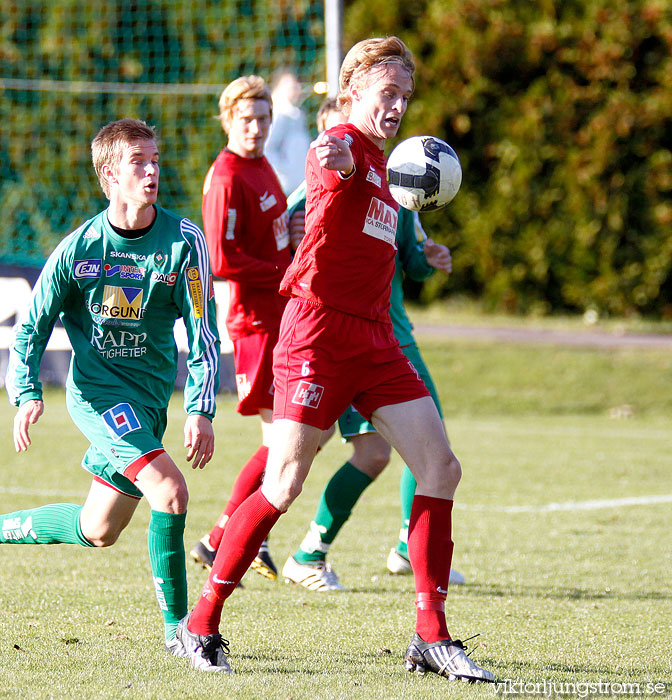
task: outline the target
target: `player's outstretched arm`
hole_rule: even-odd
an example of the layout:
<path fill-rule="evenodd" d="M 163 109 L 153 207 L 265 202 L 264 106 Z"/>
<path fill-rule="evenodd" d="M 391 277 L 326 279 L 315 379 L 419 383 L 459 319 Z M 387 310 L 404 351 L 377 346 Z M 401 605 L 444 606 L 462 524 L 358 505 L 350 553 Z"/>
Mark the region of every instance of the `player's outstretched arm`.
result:
<path fill-rule="evenodd" d="M 15 449 L 19 452 L 27 450 L 31 443 L 29 435 L 29 425 L 36 423 L 43 412 L 44 408 L 43 401 L 34 399 L 27 401 L 20 406 L 15 417 L 13 433 Z"/>
<path fill-rule="evenodd" d="M 192 462 L 192 469 L 202 469 L 209 462 L 213 455 L 214 451 L 214 434 L 211 421 L 208 417 L 198 414 L 192 414 L 187 416 L 185 423 L 184 430 L 185 438 L 184 445 L 187 449 L 186 460 Z"/>
<path fill-rule="evenodd" d="M 436 269 L 448 274 L 452 271 L 452 260 L 450 251 L 445 245 L 439 244 L 428 238 L 424 244 L 424 253 L 428 264 Z"/>
<path fill-rule="evenodd" d="M 351 174 L 354 168 L 354 158 L 347 142 L 335 136 L 322 132 L 310 146 L 314 147 L 318 163 L 322 167 L 328 170 L 340 171 L 347 176 Z"/>

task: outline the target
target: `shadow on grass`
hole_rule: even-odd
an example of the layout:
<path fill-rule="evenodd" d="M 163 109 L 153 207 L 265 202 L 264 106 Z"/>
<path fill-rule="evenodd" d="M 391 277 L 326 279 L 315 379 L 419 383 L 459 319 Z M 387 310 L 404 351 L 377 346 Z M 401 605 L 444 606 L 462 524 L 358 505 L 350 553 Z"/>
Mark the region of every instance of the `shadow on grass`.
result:
<path fill-rule="evenodd" d="M 459 594 L 467 596 L 486 596 L 511 598 L 516 597 L 522 597 L 569 600 L 672 600 L 672 593 L 659 591 L 611 591 L 586 589 L 573 587 L 543 586 L 523 586 L 519 585 L 503 586 L 495 584 L 466 584 L 458 589 Z"/>

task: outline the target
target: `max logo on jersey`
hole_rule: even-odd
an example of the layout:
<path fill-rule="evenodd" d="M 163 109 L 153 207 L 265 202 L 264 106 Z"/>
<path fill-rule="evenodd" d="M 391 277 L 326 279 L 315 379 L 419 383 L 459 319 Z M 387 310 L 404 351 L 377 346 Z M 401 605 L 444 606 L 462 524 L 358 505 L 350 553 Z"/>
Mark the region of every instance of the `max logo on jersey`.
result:
<path fill-rule="evenodd" d="M 87 260 L 75 261 L 73 269 L 73 275 L 74 279 L 91 278 L 98 278 L 101 276 L 102 260 L 98 259 Z"/>
<path fill-rule="evenodd" d="M 395 241 L 398 215 L 395 209 L 376 197 L 372 197 L 364 223 L 363 232 L 371 236 L 390 244 L 396 249 Z"/>
<path fill-rule="evenodd" d="M 117 440 L 129 433 L 139 429 L 141 425 L 131 405 L 127 403 L 120 403 L 106 411 L 101 415 L 113 439 Z"/>
<path fill-rule="evenodd" d="M 305 406 L 311 408 L 318 408 L 320 402 L 324 392 L 324 387 L 304 380 L 300 381 L 293 398 L 292 403 Z"/>

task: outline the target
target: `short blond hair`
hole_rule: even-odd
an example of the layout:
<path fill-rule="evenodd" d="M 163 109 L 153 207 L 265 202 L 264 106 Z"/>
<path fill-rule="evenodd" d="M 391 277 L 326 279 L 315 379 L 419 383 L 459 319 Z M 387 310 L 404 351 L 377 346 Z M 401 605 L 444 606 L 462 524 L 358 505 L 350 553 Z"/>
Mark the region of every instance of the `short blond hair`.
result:
<path fill-rule="evenodd" d="M 264 100 L 268 103 L 270 112 L 272 118 L 272 100 L 271 93 L 264 79 L 256 75 L 249 75 L 240 77 L 231 82 L 223 91 L 219 99 L 219 114 L 217 117 L 222 125 L 227 134 L 233 117 L 233 112 L 237 103 L 243 100 L 252 99 Z"/>
<path fill-rule="evenodd" d="M 338 106 L 345 115 L 349 116 L 352 104 L 352 99 L 349 93 L 350 84 L 359 84 L 362 79 L 371 69 L 386 63 L 398 63 L 409 72 L 413 87 L 415 66 L 412 54 L 401 39 L 395 36 L 372 38 L 358 42 L 349 50 L 342 63 L 339 76 L 339 85 Z"/>
<path fill-rule="evenodd" d="M 336 97 L 326 97 L 320 106 L 316 118 L 317 130 L 320 132 L 324 131 L 328 117 L 334 112 L 340 112 Z"/>
<path fill-rule="evenodd" d="M 101 187 L 106 197 L 110 199 L 110 185 L 102 173 L 103 166 L 107 165 L 113 168 L 120 163 L 123 153 L 124 147 L 139 141 L 158 141 L 156 129 L 137 119 L 127 118 L 111 122 L 102 127 L 91 143 L 92 162 Z"/>

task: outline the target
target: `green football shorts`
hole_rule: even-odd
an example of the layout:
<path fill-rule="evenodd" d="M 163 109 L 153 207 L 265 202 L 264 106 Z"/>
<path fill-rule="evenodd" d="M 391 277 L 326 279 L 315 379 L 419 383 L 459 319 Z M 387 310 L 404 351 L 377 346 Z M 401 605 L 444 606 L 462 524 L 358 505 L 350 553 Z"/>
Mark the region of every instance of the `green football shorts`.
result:
<path fill-rule="evenodd" d="M 162 442 L 167 423 L 167 409 L 146 408 L 138 403 L 96 401 L 95 406 L 70 389 L 66 394 L 67 408 L 74 422 L 91 444 L 82 461 L 82 467 L 100 481 L 123 494 L 140 499 L 143 494 L 134 484 L 137 475 L 146 464 L 165 451 Z"/>

